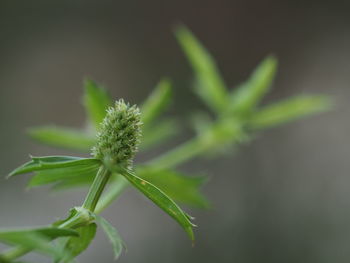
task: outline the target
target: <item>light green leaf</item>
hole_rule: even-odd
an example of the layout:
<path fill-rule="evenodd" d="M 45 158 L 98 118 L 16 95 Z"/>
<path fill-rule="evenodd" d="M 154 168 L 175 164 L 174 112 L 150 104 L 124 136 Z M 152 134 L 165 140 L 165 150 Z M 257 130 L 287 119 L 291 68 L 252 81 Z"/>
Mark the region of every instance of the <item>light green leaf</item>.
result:
<path fill-rule="evenodd" d="M 73 188 L 90 186 L 93 181 L 96 175 L 96 173 L 87 173 L 89 174 L 80 175 L 68 178 L 65 178 L 59 181 L 55 184 L 52 186 L 52 190 L 67 190 Z"/>
<path fill-rule="evenodd" d="M 155 125 L 151 125 L 151 127 L 145 128 L 143 132 L 143 136 L 140 147 L 141 150 L 147 150 L 153 147 L 157 146 L 163 142 L 171 138 L 179 132 L 179 127 L 178 123 L 174 120 L 163 120 L 165 121 L 160 121 Z"/>
<path fill-rule="evenodd" d="M 171 99 L 171 85 L 170 81 L 166 79 L 162 79 L 158 84 L 154 90 L 141 107 L 141 114 L 142 121 L 146 127 L 147 126 L 150 125 L 163 111 L 169 104 Z"/>
<path fill-rule="evenodd" d="M 44 228 L 40 228 L 28 230 L 21 230 L 22 233 L 27 231 L 30 232 L 34 232 L 52 239 L 59 237 L 72 236 L 79 236 L 79 233 L 76 231 L 72 229 L 60 228 L 50 227 L 46 227 Z"/>
<path fill-rule="evenodd" d="M 34 187 L 54 183 L 56 182 L 67 185 L 67 183 L 73 185 L 71 184 L 78 185 L 83 182 L 87 182 L 94 178 L 101 164 L 99 163 L 93 163 L 91 164 L 78 164 L 74 166 L 61 168 L 55 168 L 38 171 L 36 173 L 31 179 L 28 185 L 30 187 Z"/>
<path fill-rule="evenodd" d="M 278 125 L 298 119 L 309 115 L 326 111 L 330 109 L 332 105 L 330 99 L 326 96 L 296 96 L 296 97 L 287 99 L 283 101 L 275 103 L 271 105 L 265 107 L 257 111 L 252 117 L 248 125 L 254 129 L 264 129 L 269 127 Z"/>
<path fill-rule="evenodd" d="M 154 185 L 163 191 L 171 198 L 176 201 L 180 202 L 184 204 L 193 206 L 201 208 L 209 208 L 210 206 L 208 200 L 202 195 L 200 191 L 200 187 L 207 181 L 207 177 L 201 176 L 192 177 L 183 175 L 174 171 L 170 170 L 162 170 L 154 169 L 147 167 L 141 167 L 137 169 L 137 173 L 141 178 L 146 180 Z"/>
<path fill-rule="evenodd" d="M 221 76 L 214 60 L 209 53 L 186 27 L 181 26 L 176 29 L 176 37 L 192 67 L 195 72 L 198 83 L 196 91 L 203 101 L 216 113 L 221 113 L 227 106 L 227 93 L 226 86 Z"/>
<path fill-rule="evenodd" d="M 88 115 L 89 119 L 94 126 L 98 129 L 99 126 L 106 114 L 106 111 L 108 107 L 112 106 L 112 102 L 109 96 L 104 88 L 96 83 L 90 80 L 86 80 L 84 84 L 85 92 L 83 100 L 86 111 Z"/>
<path fill-rule="evenodd" d="M 96 221 L 102 228 L 106 234 L 112 245 L 114 253 L 115 259 L 116 260 L 118 259 L 123 249 L 123 247 L 125 247 L 124 243 L 121 238 L 117 230 L 106 220 L 102 217 L 98 215 L 95 215 Z"/>
<path fill-rule="evenodd" d="M 89 225 L 78 228 L 77 231 L 79 233 L 79 237 L 72 237 L 66 242 L 65 249 L 67 255 L 66 255 L 64 259 L 61 260 L 64 262 L 69 262 L 74 258 L 80 254 L 85 250 L 86 250 L 94 238 L 96 233 L 96 228 L 97 228 L 95 223 L 94 223 L 89 224 Z"/>
<path fill-rule="evenodd" d="M 76 236 L 80 235 L 76 231 L 69 229 L 64 229 L 49 227 L 44 228 L 29 229 L 19 230 L 8 230 L 0 231 L 0 241 L 12 245 L 17 245 L 21 246 L 25 248 L 36 250 L 45 254 L 56 256 L 63 256 L 65 252 L 63 252 L 53 246 L 50 242 L 53 239 L 59 237 Z"/>
<path fill-rule="evenodd" d="M 117 169 L 131 184 L 139 190 L 147 197 L 151 200 L 164 211 L 178 222 L 183 228 L 187 233 L 192 241 L 194 240 L 194 236 L 192 228 L 194 226 L 190 220 L 188 215 L 184 213 L 178 205 L 169 197 L 161 190 L 154 185 L 141 178 L 137 176 L 131 172 L 125 169 L 121 170 Z"/>
<path fill-rule="evenodd" d="M 21 174 L 40 171 L 44 170 L 69 168 L 85 166 L 95 166 L 100 164 L 100 160 L 93 158 L 83 158 L 68 156 L 55 156 L 35 157 L 31 156 L 32 160 L 17 168 L 11 172 L 8 176 L 9 177 Z"/>
<path fill-rule="evenodd" d="M 277 59 L 272 56 L 267 56 L 258 66 L 250 77 L 249 80 L 244 83 L 237 89 L 232 92 L 230 96 L 229 111 L 231 113 L 249 113 L 254 110 L 263 97 L 269 90 L 271 86 L 274 79 L 277 67 Z"/>
<path fill-rule="evenodd" d="M 95 138 L 87 135 L 82 131 L 67 128 L 63 128 L 54 126 L 42 126 L 40 127 L 35 127 L 28 130 L 30 137 L 42 143 L 56 147 L 69 149 L 82 151 L 86 151 L 91 149 L 95 142 Z"/>

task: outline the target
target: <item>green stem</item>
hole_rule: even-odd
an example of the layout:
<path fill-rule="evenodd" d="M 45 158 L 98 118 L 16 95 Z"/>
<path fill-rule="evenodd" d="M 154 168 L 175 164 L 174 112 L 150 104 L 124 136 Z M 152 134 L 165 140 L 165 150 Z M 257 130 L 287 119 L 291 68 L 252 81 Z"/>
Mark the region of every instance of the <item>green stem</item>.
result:
<path fill-rule="evenodd" d="M 123 177 L 119 175 L 118 175 L 117 179 L 111 183 L 110 183 L 108 191 L 101 197 L 95 209 L 95 213 L 98 214 L 100 213 L 107 207 L 117 198 L 119 197 L 129 184 L 129 182 Z"/>
<path fill-rule="evenodd" d="M 71 229 L 77 228 L 91 221 L 88 211 L 94 212 L 98 201 L 99 200 L 104 189 L 109 179 L 111 174 L 107 168 L 103 164 L 99 170 L 92 184 L 85 200 L 82 207 L 82 211 L 78 212 L 75 216 L 56 227 L 63 228 L 73 228 Z M 8 261 L 10 261 L 20 257 L 32 251 L 32 249 L 27 248 L 20 246 L 6 252 L 1 255 L 0 260 Z M 109 204 L 111 201 L 106 202 Z M 83 209 L 89 210 L 87 211 Z"/>
<path fill-rule="evenodd" d="M 94 212 L 97 204 L 108 181 L 111 175 L 110 171 L 103 165 L 102 165 L 98 171 L 98 172 L 92 184 L 85 200 L 82 206 L 84 208 L 92 212 Z"/>

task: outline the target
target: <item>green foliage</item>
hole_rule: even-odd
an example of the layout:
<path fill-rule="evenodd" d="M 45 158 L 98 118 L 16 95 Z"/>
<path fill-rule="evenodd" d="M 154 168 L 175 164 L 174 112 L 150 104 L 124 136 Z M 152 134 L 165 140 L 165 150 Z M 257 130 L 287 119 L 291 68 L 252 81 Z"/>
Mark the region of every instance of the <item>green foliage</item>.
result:
<path fill-rule="evenodd" d="M 85 95 L 83 99 L 84 105 L 90 121 L 98 130 L 100 124 L 103 120 L 105 116 L 108 107 L 112 106 L 112 101 L 107 93 L 103 87 L 94 82 L 90 80 L 86 80 L 84 85 L 85 89 Z"/>
<path fill-rule="evenodd" d="M 272 104 L 264 107 L 254 114 L 249 121 L 249 125 L 254 129 L 264 129 L 275 126 L 290 122 L 296 119 L 301 118 L 313 114 L 328 111 L 332 106 L 330 101 L 328 97 L 324 96 L 296 96 L 296 97 L 287 99 L 283 101 Z"/>
<path fill-rule="evenodd" d="M 20 245 L 21 249 L 28 250 L 35 250 L 41 253 L 56 257 L 59 256 L 64 256 L 66 252 L 63 252 L 49 243 L 51 240 L 59 237 L 78 236 L 78 232 L 71 229 L 66 229 L 51 227 L 45 227 L 43 228 L 26 229 L 16 230 L 8 230 L 0 231 L 0 241 L 9 245 Z M 8 253 L 4 253 L 4 255 L 0 256 L 0 262 L 4 261 L 6 262 L 8 257 L 10 257 L 12 253 L 9 251 Z"/>
<path fill-rule="evenodd" d="M 94 238 L 96 233 L 97 227 L 95 223 L 92 223 L 85 226 L 83 226 L 77 229 L 77 231 L 79 235 L 78 237 L 70 237 L 65 244 L 64 251 L 66 251 L 66 254 L 64 258 L 55 261 L 57 262 L 57 263 L 61 261 L 64 262 L 69 262 L 84 251 L 85 250 L 86 250 Z"/>
<path fill-rule="evenodd" d="M 181 208 L 169 197 L 161 190 L 152 184 L 143 179 L 142 179 L 126 169 L 122 169 L 119 173 L 120 173 L 135 187 L 151 200 L 158 206 L 177 221 L 183 228 L 187 233 L 192 241 L 194 240 L 194 236 L 192 228 L 194 226 L 189 219 L 191 218 L 181 210 Z"/>
<path fill-rule="evenodd" d="M 141 167 L 137 170 L 137 174 L 142 178 L 154 185 L 158 188 L 163 190 L 170 198 L 181 203 L 195 207 L 202 208 L 210 208 L 209 202 L 203 194 L 199 190 L 202 185 L 207 182 L 207 177 L 203 176 L 187 176 L 175 171 L 171 170 L 158 170 L 153 168 L 145 167 Z"/>
<path fill-rule="evenodd" d="M 55 183 L 66 184 L 64 183 L 75 181 L 79 178 L 80 179 L 87 177 L 93 177 L 96 173 L 98 169 L 101 164 L 100 160 L 92 158 L 82 158 L 66 156 L 50 156 L 46 157 L 31 157 L 33 160 L 16 169 L 8 175 L 10 177 L 16 175 L 28 173 L 35 172 L 35 176 L 30 180 L 29 185 L 31 187 L 38 186 Z"/>
<path fill-rule="evenodd" d="M 29 129 L 29 135 L 34 139 L 45 144 L 66 149 L 83 151 L 88 153 L 93 145 L 97 145 L 94 151 L 95 158 L 85 158 L 66 156 L 31 157 L 30 161 L 11 172 L 8 177 L 28 173 L 35 173 L 29 183 L 29 187 L 51 184 L 54 190 L 69 189 L 84 186 L 91 187 L 82 206 L 71 209 L 68 218 L 53 223 L 51 227 L 29 230 L 7 231 L 0 232 L 0 241 L 17 247 L 0 255 L 0 262 L 16 263 L 18 258 L 33 250 L 52 256 L 57 262 L 70 262 L 87 248 L 94 238 L 97 228 L 96 224 L 103 229 L 112 244 L 115 257 L 119 257 L 123 248 L 123 243 L 116 229 L 98 214 L 115 201 L 129 185 L 138 190 L 174 219 L 187 233 L 192 241 L 194 240 L 192 218 L 181 209 L 174 201 L 197 208 L 209 208 L 209 202 L 199 190 L 207 180 L 202 176 L 189 176 L 177 170 L 180 165 L 193 159 L 209 154 L 213 157 L 218 156 L 231 147 L 237 147 L 240 143 L 245 142 L 257 132 L 313 114 L 328 110 L 331 105 L 329 98 L 324 96 L 297 96 L 261 107 L 261 101 L 271 88 L 277 69 L 277 59 L 271 55 L 262 61 L 247 80 L 233 90 L 228 89 L 212 56 L 187 28 L 181 26 L 176 31 L 176 37 L 194 71 L 196 82 L 195 91 L 214 114 L 203 112 L 190 113 L 192 125 L 196 131 L 194 137 L 161 154 L 150 160 L 130 166 L 139 141 L 140 118 L 143 123 L 143 137 L 140 147 L 141 151 L 146 151 L 168 141 L 181 130 L 179 121 L 170 118 L 162 119 L 161 116 L 168 107 L 172 99 L 171 82 L 167 79 L 161 80 L 152 93 L 142 105 L 139 117 L 137 106 L 131 107 L 120 99 L 112 109 L 112 100 L 101 86 L 90 80 L 85 81 L 85 92 L 83 100 L 90 129 L 72 129 L 53 126 L 43 126 Z M 57 238 L 62 245 L 56 248 L 50 241 Z M 95 131 L 99 136 L 92 136 Z"/>
<path fill-rule="evenodd" d="M 101 164 L 100 160 L 93 158 L 84 158 L 68 156 L 55 156 L 35 157 L 31 156 L 32 161 L 28 162 L 12 171 L 7 177 L 10 177 L 21 174 L 46 170 L 57 169 L 64 169 L 63 173 L 64 172 L 70 173 L 70 170 L 66 171 L 65 169 L 71 169 L 81 165 L 86 166 Z"/>
<path fill-rule="evenodd" d="M 146 100 L 141 107 L 142 117 L 142 121 L 145 125 L 146 127 L 151 125 L 160 114 L 168 107 L 170 102 L 171 102 L 171 84 L 169 80 L 165 79 L 162 79 L 155 88 L 154 90 Z"/>
<path fill-rule="evenodd" d="M 197 86 L 196 92 L 200 97 L 214 112 L 219 113 L 223 111 L 226 107 L 228 102 L 227 99 L 227 95 L 226 86 L 221 76 L 214 60 L 210 54 L 199 42 L 189 30 L 186 27 L 182 26 L 177 28 L 175 34 L 184 52 L 192 66 L 195 72 L 197 81 L 199 82 Z"/>
<path fill-rule="evenodd" d="M 112 245 L 114 253 L 115 260 L 117 260 L 121 254 L 122 251 L 125 246 L 117 230 L 106 220 L 102 217 L 97 215 L 95 215 L 96 221 L 102 228 L 107 236 Z"/>
<path fill-rule="evenodd" d="M 78 130 L 57 127 L 55 126 L 43 126 L 39 127 L 28 129 L 28 134 L 33 138 L 38 141 L 45 144 L 60 148 L 68 148 L 81 151 L 87 151 L 91 149 L 95 142 L 95 138 L 86 134 L 82 134 L 82 132 Z"/>
<path fill-rule="evenodd" d="M 228 110 L 231 114 L 246 114 L 252 112 L 256 107 L 259 103 L 263 97 L 270 89 L 272 85 L 272 82 L 274 79 L 277 67 L 277 61 L 275 57 L 269 56 L 260 64 L 252 74 L 250 78 L 239 87 L 230 94 L 230 101 L 229 105 Z"/>

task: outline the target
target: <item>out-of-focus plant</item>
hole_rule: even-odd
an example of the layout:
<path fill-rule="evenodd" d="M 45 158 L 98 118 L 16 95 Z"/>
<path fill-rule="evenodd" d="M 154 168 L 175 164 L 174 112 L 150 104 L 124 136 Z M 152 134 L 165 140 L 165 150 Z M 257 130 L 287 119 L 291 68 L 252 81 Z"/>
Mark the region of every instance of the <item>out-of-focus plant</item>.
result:
<path fill-rule="evenodd" d="M 193 242 L 194 239 L 192 217 L 183 211 L 175 202 L 200 208 L 209 208 L 209 202 L 199 191 L 206 178 L 202 176 L 188 176 L 177 170 L 178 166 L 195 158 L 208 154 L 213 156 L 221 154 L 227 149 L 247 140 L 258 132 L 312 114 L 322 112 L 330 108 L 330 100 L 324 96 L 298 96 L 265 106 L 260 106 L 261 100 L 271 88 L 276 72 L 277 62 L 275 57 L 270 56 L 263 60 L 247 80 L 233 90 L 228 89 L 211 56 L 186 27 L 179 27 L 176 31 L 176 37 L 195 73 L 195 92 L 213 113 L 199 112 L 192 115 L 192 121 L 196 134 L 190 139 L 151 160 L 133 165 L 132 160 L 140 142 L 140 151 L 146 151 L 163 143 L 179 133 L 179 122 L 170 118 L 163 119 L 159 116 L 167 109 L 171 101 L 171 82 L 167 79 L 161 80 L 152 93 L 140 107 L 130 105 L 119 99 L 114 103 L 103 87 L 89 80 L 85 81 L 85 94 L 83 99 L 89 123 L 85 129 L 78 130 L 54 126 L 35 127 L 29 130 L 30 136 L 40 142 L 56 147 L 87 152 L 92 151 L 92 158 L 85 158 L 66 156 L 31 157 L 31 161 L 10 172 L 9 177 L 27 173 L 35 173 L 29 183 L 30 188 L 50 184 L 54 190 L 71 189 L 87 185 L 90 189 L 82 206 L 72 208 L 67 218 L 42 227 L 0 231 L 0 241 L 14 247 L 0 254 L 0 262 L 15 262 L 26 253 L 33 251 L 51 256 L 56 263 L 72 261 L 89 246 L 96 233 L 97 225 L 101 227 L 111 241 L 116 259 L 123 249 L 123 243 L 116 229 L 99 214 L 120 196 L 125 188 L 131 186 L 137 189 L 178 222 Z"/>

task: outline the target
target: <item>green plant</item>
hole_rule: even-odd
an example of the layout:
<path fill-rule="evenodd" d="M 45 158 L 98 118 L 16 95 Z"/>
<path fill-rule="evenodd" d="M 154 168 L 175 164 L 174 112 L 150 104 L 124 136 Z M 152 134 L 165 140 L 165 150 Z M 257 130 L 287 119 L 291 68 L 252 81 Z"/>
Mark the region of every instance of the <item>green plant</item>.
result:
<path fill-rule="evenodd" d="M 169 105 L 171 98 L 171 83 L 168 79 L 161 80 L 153 92 L 141 106 L 141 111 L 119 99 L 114 105 L 104 88 L 89 80 L 85 82 L 84 105 L 88 116 L 89 126 L 85 129 L 79 130 L 50 126 L 37 127 L 29 130 L 30 136 L 38 141 L 52 146 L 88 152 L 92 149 L 93 158 L 84 158 L 64 156 L 31 157 L 31 161 L 10 172 L 9 177 L 27 173 L 35 173 L 29 183 L 30 188 L 50 184 L 54 190 L 69 189 L 89 185 L 89 191 L 82 206 L 72 208 L 67 218 L 46 226 L 31 229 L 5 230 L 0 231 L 0 241 L 14 247 L 0 255 L 0 262 L 15 262 L 20 257 L 33 250 L 53 257 L 55 262 L 69 262 L 86 249 L 94 238 L 98 224 L 104 230 L 111 242 L 117 259 L 123 249 L 123 243 L 115 228 L 98 214 L 118 198 L 125 188 L 131 185 L 140 191 L 179 223 L 193 242 L 194 238 L 192 218 L 174 202 L 201 208 L 209 208 L 209 202 L 199 191 L 206 178 L 202 176 L 187 176 L 176 170 L 177 166 L 198 157 L 208 154 L 217 156 L 224 153 L 226 149 L 246 141 L 258 132 L 308 115 L 328 110 L 330 106 L 330 100 L 324 96 L 299 96 L 261 107 L 260 102 L 271 86 L 276 72 L 277 62 L 273 56 L 266 57 L 249 78 L 234 90 L 228 90 L 211 56 L 185 27 L 179 27 L 176 32 L 176 36 L 194 71 L 196 79 L 195 92 L 212 111 L 212 116 L 205 112 L 200 112 L 192 115 L 192 121 L 196 134 L 189 140 L 151 160 L 132 166 L 132 160 L 140 142 L 140 151 L 146 151 L 162 143 L 178 133 L 179 124 L 176 120 L 161 119 L 160 115 Z M 140 140 L 141 129 L 144 134 Z M 55 238 L 59 242 L 52 242 Z"/>

